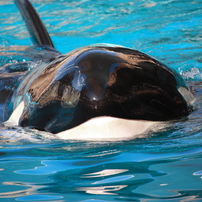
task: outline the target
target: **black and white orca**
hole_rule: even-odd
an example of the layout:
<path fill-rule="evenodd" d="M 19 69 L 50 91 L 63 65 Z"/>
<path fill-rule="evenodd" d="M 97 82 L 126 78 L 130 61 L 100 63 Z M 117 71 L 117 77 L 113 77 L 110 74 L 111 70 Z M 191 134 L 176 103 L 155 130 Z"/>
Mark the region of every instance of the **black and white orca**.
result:
<path fill-rule="evenodd" d="M 36 67 L 26 74 L 14 94 L 11 100 L 10 105 L 12 109 L 11 115 L 6 124 L 17 125 L 24 127 L 29 127 L 54 133 L 57 137 L 65 139 L 125 139 L 132 138 L 145 132 L 152 126 L 160 122 L 175 120 L 186 116 L 192 111 L 193 95 L 182 77 L 174 70 L 153 58 L 139 51 L 120 46 L 101 44 L 83 47 L 63 55 L 59 55 L 49 64 Z M 54 47 L 47 31 L 35 10 L 28 0 L 15 0 L 15 1 L 26 23 L 32 38 L 38 45 L 48 47 L 54 51 Z"/>

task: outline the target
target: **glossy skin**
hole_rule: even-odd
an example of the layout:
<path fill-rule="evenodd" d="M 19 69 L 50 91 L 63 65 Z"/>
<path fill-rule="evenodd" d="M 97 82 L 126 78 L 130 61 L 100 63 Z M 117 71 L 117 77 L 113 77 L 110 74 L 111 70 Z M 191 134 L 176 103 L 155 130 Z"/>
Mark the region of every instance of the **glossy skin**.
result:
<path fill-rule="evenodd" d="M 94 117 L 107 116 L 136 120 L 141 120 L 164 121 L 177 119 L 189 114 L 191 107 L 178 90 L 181 87 L 188 90 L 184 81 L 177 73 L 151 57 L 138 51 L 129 49 L 122 47 L 92 46 L 78 49 L 54 60 L 51 64 L 42 67 L 40 66 L 28 73 L 17 90 L 12 100 L 14 110 L 24 100 L 25 107 L 19 121 L 19 126 L 29 126 L 41 130 L 45 130 L 53 133 L 57 133 L 79 125 Z"/>

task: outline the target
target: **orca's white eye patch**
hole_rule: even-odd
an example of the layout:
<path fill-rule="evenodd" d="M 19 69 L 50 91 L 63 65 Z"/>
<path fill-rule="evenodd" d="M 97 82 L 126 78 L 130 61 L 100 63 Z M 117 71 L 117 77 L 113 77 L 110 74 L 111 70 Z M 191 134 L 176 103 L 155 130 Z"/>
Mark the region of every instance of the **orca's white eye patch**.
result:
<path fill-rule="evenodd" d="M 22 101 L 16 108 L 11 115 L 9 119 L 5 122 L 4 121 L 4 125 L 9 125 L 7 126 L 12 125 L 16 126 L 19 125 L 19 121 L 24 109 L 24 101 Z"/>
<path fill-rule="evenodd" d="M 178 90 L 182 96 L 183 96 L 186 101 L 187 101 L 188 105 L 192 105 L 194 103 L 195 99 L 192 93 L 187 89 L 183 87 L 179 87 Z"/>

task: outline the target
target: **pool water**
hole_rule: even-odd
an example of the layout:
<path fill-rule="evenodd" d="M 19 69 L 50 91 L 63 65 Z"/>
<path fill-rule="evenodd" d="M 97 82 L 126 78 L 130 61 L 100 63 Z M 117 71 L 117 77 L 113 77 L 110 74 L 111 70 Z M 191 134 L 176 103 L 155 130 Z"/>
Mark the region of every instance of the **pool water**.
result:
<path fill-rule="evenodd" d="M 0 201 L 5 202 L 9 201 L 36 202 L 44 201 L 53 202 L 83 202 L 142 201 L 168 202 L 187 201 L 202 201 L 202 75 L 202 0 L 183 1 L 177 0 L 138 0 L 134 1 L 120 0 L 45 0 L 31 0 L 44 22 L 58 51 L 65 53 L 81 46 L 98 43 L 108 43 L 121 45 L 136 49 L 155 57 L 178 71 L 187 81 L 193 90 L 196 98 L 194 112 L 188 117 L 182 120 L 169 123 L 157 131 L 151 131 L 143 137 L 128 141 L 108 142 L 65 141 L 56 139 L 50 134 L 29 129 L 0 127 Z M 18 62 L 25 64 L 32 67 L 43 62 L 44 52 L 33 46 L 25 26 L 17 9 L 12 0 L 0 0 L 0 63 L 2 68 L 9 64 L 11 68 L 15 68 Z M 4 121 L 2 116 L 4 104 L 1 96 L 0 113 L 0 122 Z M 0 84 L 0 90 L 4 88 L 5 83 L 1 79 Z M 45 60 L 49 58 L 49 54 L 45 52 Z"/>

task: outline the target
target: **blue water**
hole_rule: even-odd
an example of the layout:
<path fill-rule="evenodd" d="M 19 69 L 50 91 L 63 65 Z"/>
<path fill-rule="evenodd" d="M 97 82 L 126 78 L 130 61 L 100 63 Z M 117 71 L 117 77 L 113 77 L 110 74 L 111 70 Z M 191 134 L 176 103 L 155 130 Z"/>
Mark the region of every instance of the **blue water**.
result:
<path fill-rule="evenodd" d="M 202 111 L 202 31 L 202 0 L 183 1 L 177 0 L 138 0 L 134 1 L 120 0 L 45 0 L 31 0 L 41 16 L 54 42 L 55 46 L 62 54 L 82 46 L 97 43 L 109 43 L 122 45 L 142 51 L 155 57 L 178 71 L 188 81 L 196 96 L 195 110 L 186 120 L 169 123 L 163 128 L 156 132 L 149 132 L 146 137 L 127 141 L 111 142 L 64 141 L 55 139 L 48 133 L 19 128 L 0 127 L 0 201 L 5 202 L 9 201 L 36 202 L 44 201 L 55 202 L 74 201 L 81 202 L 142 201 L 168 202 L 187 201 L 202 202 L 202 123 L 201 119 Z M 44 54 L 43 50 L 32 48 L 27 49 L 32 43 L 19 13 L 12 0 L 0 0 L 0 63 L 2 68 L 9 64 L 13 68 L 17 62 L 26 63 L 30 68 L 42 62 L 41 58 Z M 0 116 L 2 113 L 4 102 L 0 106 Z M 0 81 L 0 88 L 4 86 Z M 49 58 L 48 53 L 45 58 Z"/>

